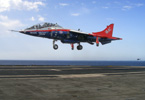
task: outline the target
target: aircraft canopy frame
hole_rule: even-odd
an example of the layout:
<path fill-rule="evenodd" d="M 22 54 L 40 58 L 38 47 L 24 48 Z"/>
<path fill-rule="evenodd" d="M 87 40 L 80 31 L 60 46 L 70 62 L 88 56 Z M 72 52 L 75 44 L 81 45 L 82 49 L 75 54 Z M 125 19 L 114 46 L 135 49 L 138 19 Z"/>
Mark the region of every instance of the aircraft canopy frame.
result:
<path fill-rule="evenodd" d="M 46 23 L 37 24 L 32 26 L 26 29 L 32 30 L 30 29 L 36 29 L 49 28 L 53 28 L 51 27 L 56 28 L 63 28 L 63 27 L 59 25 L 56 23 L 57 24 L 51 23 L 50 23 L 44 22 Z"/>

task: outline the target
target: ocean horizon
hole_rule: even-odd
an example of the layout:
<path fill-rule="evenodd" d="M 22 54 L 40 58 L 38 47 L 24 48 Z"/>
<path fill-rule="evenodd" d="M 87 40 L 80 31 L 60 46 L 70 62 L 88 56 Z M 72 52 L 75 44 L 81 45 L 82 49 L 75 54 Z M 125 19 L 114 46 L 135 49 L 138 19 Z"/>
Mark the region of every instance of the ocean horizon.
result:
<path fill-rule="evenodd" d="M 77 61 L 61 60 L 0 60 L 0 65 L 22 65 L 29 66 L 36 65 L 47 66 L 45 65 L 52 66 L 50 65 L 57 66 L 69 66 L 73 65 L 78 66 L 76 65 L 89 66 L 145 66 L 145 61 Z"/>

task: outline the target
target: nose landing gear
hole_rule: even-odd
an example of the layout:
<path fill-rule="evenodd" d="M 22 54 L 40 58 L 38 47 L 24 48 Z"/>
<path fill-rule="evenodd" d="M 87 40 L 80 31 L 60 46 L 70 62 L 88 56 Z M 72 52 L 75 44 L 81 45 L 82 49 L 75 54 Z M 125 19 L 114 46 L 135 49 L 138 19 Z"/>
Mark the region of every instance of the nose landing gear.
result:
<path fill-rule="evenodd" d="M 58 40 L 53 40 L 53 47 L 56 51 L 58 49 L 58 45 L 56 43 L 55 45 L 55 41 L 57 41 Z"/>
<path fill-rule="evenodd" d="M 56 51 L 58 49 L 58 45 L 56 44 L 54 44 L 53 47 Z"/>

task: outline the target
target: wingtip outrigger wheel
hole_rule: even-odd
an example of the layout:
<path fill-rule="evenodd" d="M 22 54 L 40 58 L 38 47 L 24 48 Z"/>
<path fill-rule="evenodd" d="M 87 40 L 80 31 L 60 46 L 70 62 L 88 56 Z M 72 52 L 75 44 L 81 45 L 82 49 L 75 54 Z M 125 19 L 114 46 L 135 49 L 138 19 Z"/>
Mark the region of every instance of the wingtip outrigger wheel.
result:
<path fill-rule="evenodd" d="M 96 38 L 96 45 L 98 48 L 99 44 L 99 40 L 97 36 Z"/>

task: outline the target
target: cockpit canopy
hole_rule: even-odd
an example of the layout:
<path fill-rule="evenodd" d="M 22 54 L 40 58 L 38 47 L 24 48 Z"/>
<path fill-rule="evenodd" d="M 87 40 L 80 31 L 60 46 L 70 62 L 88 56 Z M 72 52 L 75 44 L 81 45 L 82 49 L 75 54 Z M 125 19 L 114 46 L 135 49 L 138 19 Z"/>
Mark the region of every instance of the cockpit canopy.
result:
<path fill-rule="evenodd" d="M 26 30 L 37 29 L 44 29 L 42 28 L 46 29 L 44 28 L 57 29 L 62 29 L 64 27 L 62 27 L 56 23 L 57 24 L 51 23 L 49 23 L 45 22 L 45 23 L 33 25 L 32 27 L 26 29 Z"/>

